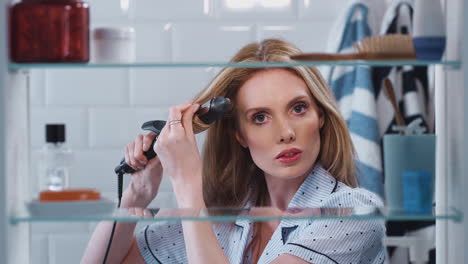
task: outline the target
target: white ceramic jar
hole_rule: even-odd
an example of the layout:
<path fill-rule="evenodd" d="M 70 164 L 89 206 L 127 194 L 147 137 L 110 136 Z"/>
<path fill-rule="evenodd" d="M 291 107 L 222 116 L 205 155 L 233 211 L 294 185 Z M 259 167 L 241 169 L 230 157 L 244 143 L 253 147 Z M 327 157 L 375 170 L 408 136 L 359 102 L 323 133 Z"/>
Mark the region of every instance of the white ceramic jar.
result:
<path fill-rule="evenodd" d="M 131 63 L 135 61 L 135 30 L 131 27 L 102 27 L 94 29 L 93 38 L 93 62 L 98 63 Z"/>

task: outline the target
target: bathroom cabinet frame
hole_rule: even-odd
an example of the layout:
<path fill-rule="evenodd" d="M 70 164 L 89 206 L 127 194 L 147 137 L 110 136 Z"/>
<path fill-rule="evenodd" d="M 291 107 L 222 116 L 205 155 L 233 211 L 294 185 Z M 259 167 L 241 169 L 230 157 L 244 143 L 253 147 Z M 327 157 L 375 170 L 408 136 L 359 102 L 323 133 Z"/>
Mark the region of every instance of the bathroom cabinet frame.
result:
<path fill-rule="evenodd" d="M 7 5 L 10 0 L 0 0 L 1 5 L 0 12 L 0 198 L 0 263 L 11 264 L 25 264 L 32 263 L 30 256 L 30 236 L 29 223 L 12 223 L 9 218 L 21 204 L 30 199 L 29 187 L 29 135 L 33 132 L 29 130 L 29 79 L 28 70 L 18 69 L 13 69 L 9 63 L 7 53 Z M 446 58 L 457 61 L 462 61 L 460 67 L 454 68 L 447 66 L 439 77 L 444 78 L 443 85 L 436 86 L 436 120 L 437 148 L 436 201 L 437 207 L 455 207 L 464 215 L 468 215 L 468 183 L 467 179 L 468 149 L 468 140 L 464 140 L 468 135 L 468 102 L 467 83 L 464 79 L 468 74 L 468 16 L 468 1 L 458 0 L 445 0 L 447 23 L 447 51 Z M 458 263 L 468 263 L 468 253 L 465 252 L 468 245 L 468 229 L 466 217 L 463 217 L 460 222 L 448 220 L 436 220 L 436 237 L 437 263 L 445 264 Z"/>

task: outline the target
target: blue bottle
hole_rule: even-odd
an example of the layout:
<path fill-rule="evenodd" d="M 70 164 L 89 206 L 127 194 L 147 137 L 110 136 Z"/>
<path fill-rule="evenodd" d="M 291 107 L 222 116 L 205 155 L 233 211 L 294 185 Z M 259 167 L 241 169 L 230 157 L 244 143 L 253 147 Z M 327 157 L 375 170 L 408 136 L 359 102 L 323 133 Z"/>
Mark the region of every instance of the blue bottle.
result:
<path fill-rule="evenodd" d="M 432 214 L 433 195 L 434 190 L 433 186 L 434 181 L 431 172 L 423 170 L 407 170 L 402 172 L 403 198 L 403 202 L 404 212 L 407 214 L 430 215 Z"/>

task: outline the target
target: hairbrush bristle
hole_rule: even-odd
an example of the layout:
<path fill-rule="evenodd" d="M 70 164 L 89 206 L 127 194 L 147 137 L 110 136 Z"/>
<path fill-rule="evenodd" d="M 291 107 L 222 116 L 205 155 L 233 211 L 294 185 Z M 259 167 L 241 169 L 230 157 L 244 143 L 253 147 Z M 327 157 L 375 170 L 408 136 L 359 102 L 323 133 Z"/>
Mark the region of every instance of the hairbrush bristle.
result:
<path fill-rule="evenodd" d="M 412 60 L 416 59 L 416 55 L 413 43 L 412 37 L 408 35 L 400 34 L 388 34 L 390 35 L 374 36 L 369 37 L 362 39 L 359 43 L 354 43 L 354 47 L 358 50 L 359 53 L 365 54 L 370 57 L 367 59 L 405 59 Z"/>

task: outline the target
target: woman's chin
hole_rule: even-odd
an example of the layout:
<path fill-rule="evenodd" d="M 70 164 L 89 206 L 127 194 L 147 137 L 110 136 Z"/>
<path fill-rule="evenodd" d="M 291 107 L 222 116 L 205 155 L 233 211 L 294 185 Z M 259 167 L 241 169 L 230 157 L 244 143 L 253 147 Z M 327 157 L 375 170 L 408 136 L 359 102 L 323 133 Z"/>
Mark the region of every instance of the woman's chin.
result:
<path fill-rule="evenodd" d="M 289 166 L 285 167 L 283 166 L 276 169 L 275 169 L 273 174 L 271 174 L 274 178 L 279 179 L 295 179 L 299 177 L 302 177 L 310 171 L 310 168 L 305 166 L 301 166 L 301 164 L 298 164 L 294 166 Z"/>

